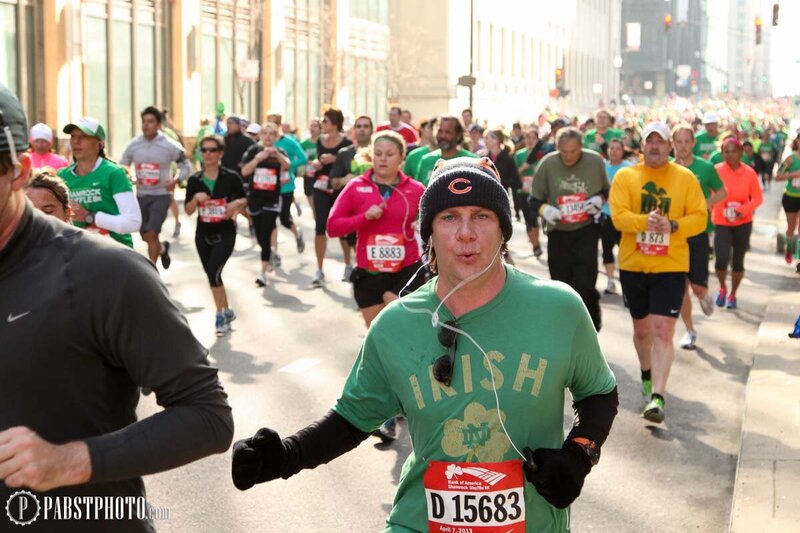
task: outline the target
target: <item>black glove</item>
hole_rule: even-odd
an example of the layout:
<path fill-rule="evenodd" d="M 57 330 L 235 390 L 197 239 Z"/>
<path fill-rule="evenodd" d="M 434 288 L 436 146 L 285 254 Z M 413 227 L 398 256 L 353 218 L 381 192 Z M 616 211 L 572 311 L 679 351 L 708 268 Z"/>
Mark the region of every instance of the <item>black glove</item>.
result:
<path fill-rule="evenodd" d="M 525 447 L 524 452 L 526 460 L 524 467 L 526 479 L 533 484 L 541 496 L 545 498 L 549 503 L 558 508 L 566 508 L 579 496 L 586 476 L 591 469 L 591 463 L 587 455 L 580 445 L 568 439 L 563 445 L 561 449 L 549 449 L 541 448 L 534 450 Z"/>
<path fill-rule="evenodd" d="M 247 490 L 257 483 L 263 483 L 281 477 L 284 470 L 284 464 L 286 457 L 286 451 L 279 434 L 268 428 L 260 428 L 254 437 L 237 441 L 233 447 L 232 470 L 232 477 L 234 485 L 240 490 Z"/>

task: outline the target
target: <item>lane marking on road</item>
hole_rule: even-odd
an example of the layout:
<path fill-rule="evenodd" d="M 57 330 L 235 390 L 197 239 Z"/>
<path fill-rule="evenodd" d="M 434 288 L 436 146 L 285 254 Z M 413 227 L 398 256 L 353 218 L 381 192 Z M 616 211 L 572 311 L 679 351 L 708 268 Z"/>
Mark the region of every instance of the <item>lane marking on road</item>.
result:
<path fill-rule="evenodd" d="M 280 372 L 293 373 L 301 373 L 316 365 L 320 363 L 320 360 L 316 359 L 308 358 L 301 358 L 290 364 L 283 367 L 279 369 Z"/>

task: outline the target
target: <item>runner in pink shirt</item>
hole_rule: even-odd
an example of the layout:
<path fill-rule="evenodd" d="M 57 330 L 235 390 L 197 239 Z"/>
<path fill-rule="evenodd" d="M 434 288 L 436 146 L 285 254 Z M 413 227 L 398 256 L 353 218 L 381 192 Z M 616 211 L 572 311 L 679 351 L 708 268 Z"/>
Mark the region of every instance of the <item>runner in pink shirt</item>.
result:
<path fill-rule="evenodd" d="M 52 129 L 44 123 L 38 123 L 31 128 L 30 133 L 30 141 L 32 149 L 30 154 L 32 161 L 32 165 L 34 169 L 39 169 L 48 167 L 55 171 L 60 169 L 69 165 L 67 159 L 57 154 L 52 151 L 53 137 Z"/>
<path fill-rule="evenodd" d="M 351 276 L 356 301 L 368 326 L 381 310 L 390 302 L 397 299 L 399 292 L 421 267 L 419 246 L 412 225 L 418 217 L 419 203 L 425 187 L 401 172 L 400 168 L 405 157 L 405 141 L 395 132 L 383 131 L 374 135 L 370 150 L 373 167 L 347 184 L 333 206 L 327 224 L 327 232 L 332 237 L 344 236 L 355 231 L 357 235 L 356 250 L 356 268 Z M 413 291 L 424 283 L 425 278 L 420 272 L 406 290 Z"/>

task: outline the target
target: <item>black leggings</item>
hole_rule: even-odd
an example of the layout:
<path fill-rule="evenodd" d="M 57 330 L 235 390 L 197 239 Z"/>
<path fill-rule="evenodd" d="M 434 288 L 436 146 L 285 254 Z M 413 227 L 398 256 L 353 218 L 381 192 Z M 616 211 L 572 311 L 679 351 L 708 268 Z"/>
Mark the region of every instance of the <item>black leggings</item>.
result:
<path fill-rule="evenodd" d="M 602 319 L 598 293 L 595 287 L 598 273 L 597 266 L 597 252 L 600 229 L 598 224 L 592 223 L 575 231 L 551 231 L 548 235 L 548 263 L 551 279 L 564 282 L 571 286 L 581 297 L 590 315 L 596 330 L 600 331 Z"/>
<path fill-rule="evenodd" d="M 207 235 L 202 235 L 196 232 L 195 241 L 196 248 L 204 270 L 208 278 L 211 287 L 219 287 L 223 285 L 221 274 L 224 267 L 227 261 L 233 252 L 236 238 L 236 230 Z"/>
<path fill-rule="evenodd" d="M 717 225 L 714 238 L 714 251 L 716 256 L 715 263 L 715 270 L 720 271 L 726 271 L 729 265 L 732 265 L 732 272 L 744 272 L 744 259 L 749 241 L 752 227 L 752 222 L 747 223 L 739 226 L 725 226 Z"/>
<path fill-rule="evenodd" d="M 318 189 L 313 189 L 313 202 L 315 214 L 315 235 L 320 236 L 326 235 L 326 228 L 329 215 L 335 200 L 335 196 Z"/>
<path fill-rule="evenodd" d="M 290 230 L 294 224 L 291 212 L 291 206 L 294 201 L 294 191 L 281 193 L 281 200 L 282 202 L 280 216 L 280 222 L 282 226 Z"/>
<path fill-rule="evenodd" d="M 611 217 L 604 214 L 601 217 L 601 238 L 602 248 L 603 264 L 613 264 L 615 260 L 613 250 L 614 246 L 619 245 L 621 233 L 617 231 L 613 224 Z"/>
<path fill-rule="evenodd" d="M 269 261 L 271 256 L 271 236 L 276 227 L 276 222 L 279 215 L 278 211 L 262 211 L 257 214 L 252 214 L 253 223 L 257 241 L 261 249 L 260 257 L 262 261 Z"/>

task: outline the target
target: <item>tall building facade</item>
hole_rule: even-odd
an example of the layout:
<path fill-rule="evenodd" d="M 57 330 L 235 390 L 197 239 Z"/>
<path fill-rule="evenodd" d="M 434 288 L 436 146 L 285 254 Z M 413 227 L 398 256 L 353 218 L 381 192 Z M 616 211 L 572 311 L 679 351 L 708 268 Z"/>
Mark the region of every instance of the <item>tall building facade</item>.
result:
<path fill-rule="evenodd" d="M 107 127 L 109 153 L 118 157 L 128 141 L 140 131 L 140 111 L 149 104 L 168 110 L 171 123 L 186 139 L 193 139 L 201 120 L 223 111 L 261 122 L 270 110 L 284 114 L 285 119 L 304 130 L 310 117 L 319 116 L 323 104 L 339 105 L 351 115 L 365 113 L 379 120 L 385 119 L 388 81 L 389 0 L 0 0 L 0 82 L 12 88 L 20 97 L 32 122 L 44 122 L 57 129 L 80 115 L 94 116 Z"/>
<path fill-rule="evenodd" d="M 389 97 L 422 117 L 447 113 L 457 114 L 471 104 L 478 119 L 508 126 L 515 120 L 531 121 L 545 108 L 578 111 L 589 111 L 616 98 L 619 92 L 618 71 L 613 65 L 615 56 L 619 54 L 619 24 L 620 0 L 564 0 L 555 10 L 550 2 L 542 0 L 508 0 L 500 3 L 487 0 L 393 0 L 391 4 L 389 74 Z M 561 69 L 568 96 L 556 99 L 553 92 L 556 87 L 556 69 Z"/>

